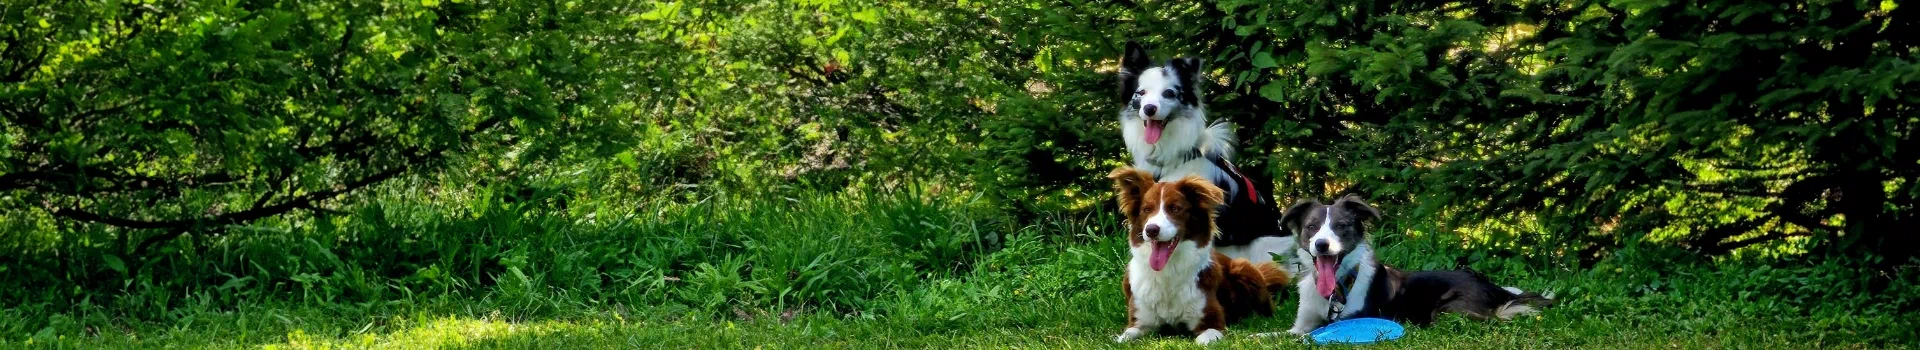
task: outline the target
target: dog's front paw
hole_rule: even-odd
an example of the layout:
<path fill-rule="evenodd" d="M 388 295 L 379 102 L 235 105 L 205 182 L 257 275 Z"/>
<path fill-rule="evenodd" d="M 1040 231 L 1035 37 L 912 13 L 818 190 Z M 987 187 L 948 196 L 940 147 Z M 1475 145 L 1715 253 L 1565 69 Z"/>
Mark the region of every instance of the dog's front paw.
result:
<path fill-rule="evenodd" d="M 1142 335 L 1142 331 L 1138 328 L 1128 328 L 1119 335 L 1114 338 L 1117 343 L 1124 343 L 1136 339 Z"/>
<path fill-rule="evenodd" d="M 1223 337 L 1223 333 L 1217 329 L 1208 329 L 1197 336 L 1195 340 L 1197 344 L 1203 346 L 1208 345 L 1218 340 Z"/>

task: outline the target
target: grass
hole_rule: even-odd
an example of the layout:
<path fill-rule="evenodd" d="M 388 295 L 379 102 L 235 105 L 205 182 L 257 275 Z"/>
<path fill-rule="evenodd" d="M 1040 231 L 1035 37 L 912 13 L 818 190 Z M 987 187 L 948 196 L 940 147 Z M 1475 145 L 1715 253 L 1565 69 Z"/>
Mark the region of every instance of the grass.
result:
<path fill-rule="evenodd" d="M 1037 348 L 1194 347 L 1189 336 L 1148 337 L 1143 343 L 1116 345 L 1109 340 L 1123 327 L 1124 307 L 1118 284 L 1125 253 L 1110 213 L 1059 215 L 1022 225 L 971 198 L 914 194 L 823 194 L 685 202 L 633 201 L 561 191 L 531 198 L 439 198 L 394 185 L 345 216 L 267 223 L 265 233 L 202 239 L 205 249 L 176 251 L 129 278 L 98 262 L 105 248 L 70 243 L 59 248 L 66 254 L 33 253 L 45 263 L 0 269 L 0 277 L 55 289 L 8 288 L 0 317 L 0 348 L 903 348 Z M 1634 246 L 1585 269 L 1552 257 L 1485 258 L 1470 265 L 1504 284 L 1557 292 L 1563 303 L 1540 316 L 1501 324 L 1450 317 L 1381 348 L 1907 348 L 1916 346 L 1916 289 L 1913 270 L 1877 279 L 1848 261 L 1711 262 L 1668 248 Z M 1469 253 L 1452 237 L 1407 237 L 1386 231 L 1380 253 L 1395 265 L 1418 269 L 1445 268 Z M 1294 339 L 1247 339 L 1251 333 L 1285 330 L 1291 321 L 1291 293 L 1281 315 L 1244 322 L 1229 329 L 1227 348 L 1306 347 Z M 32 273 L 60 266 L 71 269 L 68 275 Z"/>

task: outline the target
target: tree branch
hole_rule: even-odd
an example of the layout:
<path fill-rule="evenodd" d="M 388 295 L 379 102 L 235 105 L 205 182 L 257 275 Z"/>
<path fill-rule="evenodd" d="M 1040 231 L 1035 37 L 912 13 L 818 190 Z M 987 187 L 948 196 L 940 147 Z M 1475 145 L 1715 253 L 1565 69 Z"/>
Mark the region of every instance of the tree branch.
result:
<path fill-rule="evenodd" d="M 178 237 L 186 232 L 205 227 L 215 227 L 246 222 L 259 219 L 297 209 L 308 209 L 314 207 L 314 203 L 356 190 L 397 176 L 405 172 L 407 166 L 401 165 L 337 187 L 333 190 L 321 191 L 293 198 L 281 203 L 269 206 L 257 206 L 251 209 L 207 217 L 157 221 L 141 220 L 104 215 L 77 208 L 47 208 L 55 216 L 80 221 L 106 224 L 119 227 L 135 229 L 168 229 L 169 233 L 151 237 L 143 241 L 135 251 L 142 254 L 151 246 Z"/>
<path fill-rule="evenodd" d="M 1720 251 L 1728 252 L 1753 245 L 1792 237 L 1803 237 L 1812 235 L 1806 232 L 1794 233 L 1784 233 L 1776 232 L 1750 238 L 1722 244 L 1715 248 Z"/>

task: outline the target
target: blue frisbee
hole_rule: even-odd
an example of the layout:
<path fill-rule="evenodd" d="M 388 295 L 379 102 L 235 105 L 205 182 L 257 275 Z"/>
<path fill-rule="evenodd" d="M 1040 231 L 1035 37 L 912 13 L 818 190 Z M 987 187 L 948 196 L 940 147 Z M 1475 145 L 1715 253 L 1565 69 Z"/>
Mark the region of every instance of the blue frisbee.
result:
<path fill-rule="evenodd" d="M 1400 338 L 1406 334 L 1402 326 L 1389 320 L 1377 318 L 1355 318 L 1332 323 L 1313 331 L 1309 335 L 1309 339 L 1317 344 L 1363 344 L 1388 341 Z"/>

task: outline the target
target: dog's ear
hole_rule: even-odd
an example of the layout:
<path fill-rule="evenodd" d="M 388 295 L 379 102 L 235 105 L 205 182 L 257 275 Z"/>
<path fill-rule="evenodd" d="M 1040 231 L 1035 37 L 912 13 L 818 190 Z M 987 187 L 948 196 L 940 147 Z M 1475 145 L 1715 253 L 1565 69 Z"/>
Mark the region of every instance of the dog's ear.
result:
<path fill-rule="evenodd" d="M 1304 219 L 1308 214 L 1309 211 L 1319 204 L 1316 200 L 1306 199 L 1301 199 L 1286 210 L 1281 220 L 1281 225 L 1287 230 L 1297 235 L 1301 234 Z"/>
<path fill-rule="evenodd" d="M 1177 188 L 1194 203 L 1194 210 L 1204 210 L 1210 214 L 1220 206 L 1224 204 L 1224 192 L 1210 181 L 1197 176 L 1188 176 L 1176 183 Z"/>
<path fill-rule="evenodd" d="M 1183 85 L 1190 85 L 1196 83 L 1204 65 L 1200 59 L 1191 57 L 1182 57 L 1173 59 L 1169 62 L 1171 66 L 1180 79 Z"/>
<path fill-rule="evenodd" d="M 1122 68 L 1121 73 L 1123 78 L 1133 76 L 1137 76 L 1139 72 L 1143 71 L 1151 65 L 1151 59 L 1148 52 L 1142 45 L 1135 41 L 1129 40 L 1126 44 L 1125 52 L 1121 60 L 1121 64 Z"/>
<path fill-rule="evenodd" d="M 1367 203 L 1358 194 L 1350 194 L 1343 197 L 1335 203 L 1335 206 L 1339 206 L 1351 213 L 1354 214 L 1357 220 L 1366 221 L 1370 221 L 1379 219 L 1383 217 L 1380 211 L 1376 208 Z"/>
<path fill-rule="evenodd" d="M 1126 217 L 1131 219 L 1137 216 L 1142 195 L 1146 188 L 1154 183 L 1151 174 L 1131 167 L 1123 167 L 1113 170 L 1107 177 L 1115 182 L 1115 188 L 1118 192 L 1117 197 L 1119 206 Z"/>
<path fill-rule="evenodd" d="M 1180 82 L 1180 100 L 1186 103 L 1195 105 L 1199 104 L 1198 92 L 1202 83 L 1200 79 L 1203 66 L 1202 61 L 1197 58 L 1184 57 L 1171 60 L 1170 65 Z"/>
<path fill-rule="evenodd" d="M 1137 76 L 1151 64 L 1147 51 L 1139 43 L 1129 40 L 1126 44 L 1126 48 L 1121 60 L 1121 68 L 1118 76 L 1120 85 L 1119 96 L 1121 101 L 1131 101 L 1138 87 Z"/>

